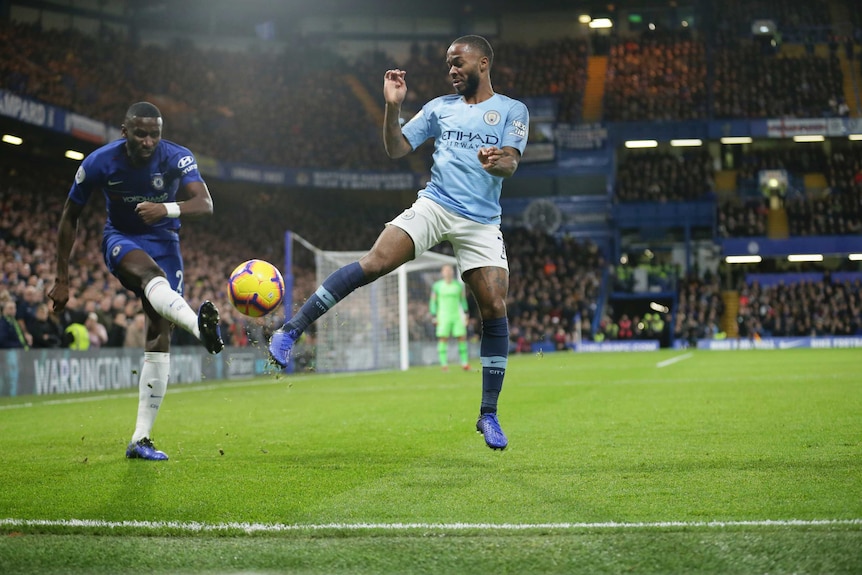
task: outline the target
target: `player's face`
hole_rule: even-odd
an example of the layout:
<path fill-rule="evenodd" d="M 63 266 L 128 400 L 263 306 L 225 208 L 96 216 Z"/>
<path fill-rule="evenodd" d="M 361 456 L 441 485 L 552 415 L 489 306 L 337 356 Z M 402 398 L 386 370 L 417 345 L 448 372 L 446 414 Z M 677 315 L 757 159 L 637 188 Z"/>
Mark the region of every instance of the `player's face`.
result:
<path fill-rule="evenodd" d="M 480 81 L 480 65 L 484 57 L 470 48 L 467 44 L 455 43 L 448 48 L 446 63 L 449 68 L 449 74 L 453 87 L 458 94 L 469 98 L 477 93 Z"/>
<path fill-rule="evenodd" d="M 453 279 L 454 275 L 454 271 L 452 267 L 447 265 L 441 268 L 441 274 L 444 280 L 449 281 Z"/>
<path fill-rule="evenodd" d="M 162 127 L 162 118 L 140 117 L 134 117 L 126 122 L 122 127 L 122 133 L 126 140 L 126 145 L 130 158 L 135 162 L 142 163 L 150 158 L 161 139 Z"/>

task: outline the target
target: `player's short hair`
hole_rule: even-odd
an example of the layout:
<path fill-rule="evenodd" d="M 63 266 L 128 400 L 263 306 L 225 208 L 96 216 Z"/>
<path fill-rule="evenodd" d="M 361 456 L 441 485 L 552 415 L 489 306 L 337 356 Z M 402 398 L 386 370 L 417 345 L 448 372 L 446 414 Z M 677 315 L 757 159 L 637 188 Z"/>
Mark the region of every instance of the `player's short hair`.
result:
<path fill-rule="evenodd" d="M 478 35 L 465 35 L 455 40 L 452 44 L 466 44 L 472 49 L 487 57 L 489 61 L 489 68 L 493 63 L 494 55 L 492 47 L 486 38 Z"/>
<path fill-rule="evenodd" d="M 131 105 L 127 110 L 125 118 L 127 120 L 137 117 L 154 118 L 161 118 L 162 116 L 160 111 L 154 104 L 147 102 L 138 102 Z"/>

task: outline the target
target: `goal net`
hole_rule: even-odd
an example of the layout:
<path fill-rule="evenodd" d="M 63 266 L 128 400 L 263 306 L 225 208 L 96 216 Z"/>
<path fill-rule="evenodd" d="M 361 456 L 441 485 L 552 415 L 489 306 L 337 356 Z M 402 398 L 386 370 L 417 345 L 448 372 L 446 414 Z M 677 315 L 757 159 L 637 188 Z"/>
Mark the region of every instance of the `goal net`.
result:
<path fill-rule="evenodd" d="M 303 349 L 317 371 L 324 372 L 407 369 L 412 365 L 426 363 L 423 343 L 434 342 L 435 338 L 427 313 L 431 285 L 444 264 L 456 265 L 455 257 L 427 251 L 419 257 L 371 283 L 358 289 L 338 303 L 315 323 L 314 335 L 307 338 Z M 319 249 L 299 236 L 289 233 L 286 242 L 291 243 L 291 238 L 314 254 L 315 286 L 320 285 L 330 274 L 364 255 L 365 251 L 330 251 Z M 288 259 L 293 249 L 287 249 Z"/>

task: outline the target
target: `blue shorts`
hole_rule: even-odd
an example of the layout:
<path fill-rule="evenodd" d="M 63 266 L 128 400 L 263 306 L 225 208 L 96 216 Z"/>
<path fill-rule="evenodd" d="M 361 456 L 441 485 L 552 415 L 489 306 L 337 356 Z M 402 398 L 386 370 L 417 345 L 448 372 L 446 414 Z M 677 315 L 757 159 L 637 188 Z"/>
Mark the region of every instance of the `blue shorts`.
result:
<path fill-rule="evenodd" d="M 102 244 L 104 259 L 109 271 L 122 282 L 117 270 L 121 261 L 130 251 L 141 250 L 148 254 L 165 273 L 170 286 L 182 296 L 183 290 L 183 261 L 180 253 L 179 236 L 169 239 L 150 236 L 132 235 L 127 235 L 114 231 L 104 233 Z M 141 286 L 122 285 L 133 292 L 139 297 L 143 297 Z"/>

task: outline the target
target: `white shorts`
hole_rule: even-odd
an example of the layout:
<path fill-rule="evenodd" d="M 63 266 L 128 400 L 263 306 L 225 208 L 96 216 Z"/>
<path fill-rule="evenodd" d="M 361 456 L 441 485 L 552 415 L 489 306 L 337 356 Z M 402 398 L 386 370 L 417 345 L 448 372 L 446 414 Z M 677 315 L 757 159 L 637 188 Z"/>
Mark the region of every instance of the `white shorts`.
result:
<path fill-rule="evenodd" d="M 405 231 L 413 240 L 415 248 L 414 258 L 445 240 L 452 244 L 459 269 L 462 274 L 468 270 L 484 267 L 499 267 L 508 270 L 508 265 L 503 237 L 498 225 L 478 223 L 449 211 L 430 199 L 420 196 L 413 205 L 391 221 L 386 225 L 394 225 Z"/>

